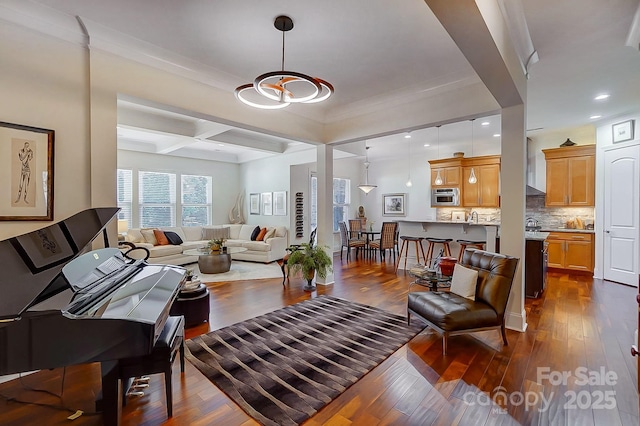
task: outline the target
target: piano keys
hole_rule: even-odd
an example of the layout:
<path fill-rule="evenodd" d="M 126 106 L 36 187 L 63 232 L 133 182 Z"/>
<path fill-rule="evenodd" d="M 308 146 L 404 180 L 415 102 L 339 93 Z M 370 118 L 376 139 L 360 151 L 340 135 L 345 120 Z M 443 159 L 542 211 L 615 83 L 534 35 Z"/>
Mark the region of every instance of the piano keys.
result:
<path fill-rule="evenodd" d="M 150 265 L 143 261 L 132 261 L 125 259 L 117 248 L 107 248 L 90 251 L 91 244 L 117 212 L 117 208 L 99 208 L 86 210 L 54 225 L 0 242 L 0 328 L 0 375 L 100 361 L 104 377 L 117 360 L 149 354 L 163 329 L 172 304 L 185 280 L 186 270 L 182 267 L 167 265 Z M 108 392 L 102 396 L 106 423 L 118 423 L 120 396 Z M 114 389 L 113 383 L 103 381 L 103 389 Z"/>

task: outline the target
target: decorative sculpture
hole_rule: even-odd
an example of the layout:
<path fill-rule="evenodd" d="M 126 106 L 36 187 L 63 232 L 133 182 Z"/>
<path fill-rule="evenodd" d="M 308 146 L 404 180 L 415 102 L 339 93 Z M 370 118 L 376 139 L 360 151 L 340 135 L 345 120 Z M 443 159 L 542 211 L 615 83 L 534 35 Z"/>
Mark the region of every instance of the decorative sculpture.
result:
<path fill-rule="evenodd" d="M 235 205 L 231 209 L 229 213 L 229 219 L 230 223 L 235 224 L 245 224 L 245 219 L 243 215 L 243 211 L 244 191 L 241 191 L 237 196 Z"/>

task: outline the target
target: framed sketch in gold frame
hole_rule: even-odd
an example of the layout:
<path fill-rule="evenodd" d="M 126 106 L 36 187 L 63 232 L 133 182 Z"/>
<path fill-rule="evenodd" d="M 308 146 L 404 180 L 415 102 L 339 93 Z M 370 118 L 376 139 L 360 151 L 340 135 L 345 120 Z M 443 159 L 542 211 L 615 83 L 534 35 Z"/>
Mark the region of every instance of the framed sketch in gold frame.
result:
<path fill-rule="evenodd" d="M 54 191 L 54 131 L 52 130 L 21 125 L 4 122 L 0 122 L 0 187 L 7 189 L 0 198 L 0 220 L 9 221 L 53 221 Z"/>

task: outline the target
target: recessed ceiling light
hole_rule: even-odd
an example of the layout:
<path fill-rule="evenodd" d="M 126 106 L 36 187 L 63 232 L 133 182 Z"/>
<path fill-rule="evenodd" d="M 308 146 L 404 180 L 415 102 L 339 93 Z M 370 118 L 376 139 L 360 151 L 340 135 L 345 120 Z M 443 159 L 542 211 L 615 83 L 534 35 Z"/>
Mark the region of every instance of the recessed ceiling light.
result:
<path fill-rule="evenodd" d="M 224 144 L 220 143 L 219 142 L 218 146 L 226 146 Z"/>
<path fill-rule="evenodd" d="M 593 99 L 596 100 L 603 100 L 608 98 L 611 96 L 608 94 L 601 94 L 597 96 Z"/>
<path fill-rule="evenodd" d="M 597 119 L 603 117 L 600 115 L 594 115 L 590 116 L 590 119 Z"/>
<path fill-rule="evenodd" d="M 481 125 L 483 126 L 487 126 L 491 123 L 489 122 L 482 122 Z"/>
<path fill-rule="evenodd" d="M 404 138 L 411 138 L 411 135 L 408 133 L 407 132 L 404 136 Z"/>
<path fill-rule="evenodd" d="M 424 144 L 424 147 L 428 147 L 431 145 L 427 143 L 428 144 Z"/>
<path fill-rule="evenodd" d="M 499 137 L 502 135 L 498 133 L 497 134 L 493 134 L 493 137 Z"/>

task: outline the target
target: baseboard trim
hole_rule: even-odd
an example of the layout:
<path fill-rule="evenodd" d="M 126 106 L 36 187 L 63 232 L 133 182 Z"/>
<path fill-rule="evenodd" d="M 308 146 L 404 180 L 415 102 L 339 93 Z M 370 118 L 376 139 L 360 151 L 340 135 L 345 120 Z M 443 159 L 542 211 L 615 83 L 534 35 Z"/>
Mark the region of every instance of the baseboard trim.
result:
<path fill-rule="evenodd" d="M 508 311 L 505 320 L 505 328 L 521 332 L 525 332 L 527 328 L 528 324 L 526 322 L 526 313 L 524 308 L 520 314 L 509 312 Z"/>

